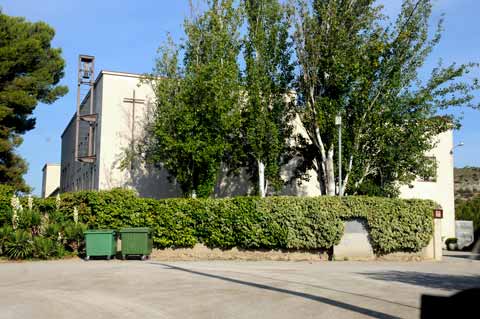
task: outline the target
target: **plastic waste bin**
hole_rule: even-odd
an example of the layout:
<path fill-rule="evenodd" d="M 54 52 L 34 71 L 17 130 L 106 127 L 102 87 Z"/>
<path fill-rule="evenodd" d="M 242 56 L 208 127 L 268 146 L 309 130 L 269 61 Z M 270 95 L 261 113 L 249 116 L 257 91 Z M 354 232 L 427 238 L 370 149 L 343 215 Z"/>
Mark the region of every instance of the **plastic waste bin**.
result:
<path fill-rule="evenodd" d="M 120 230 L 121 246 L 121 254 L 123 259 L 130 255 L 135 255 L 140 256 L 143 261 L 150 256 L 152 249 L 152 233 L 149 228 L 123 228 Z"/>
<path fill-rule="evenodd" d="M 86 249 L 86 260 L 89 260 L 93 256 L 104 256 L 109 259 L 116 254 L 116 244 L 115 231 L 108 229 L 103 229 L 99 230 L 88 230 L 84 232 L 85 237 Z"/>

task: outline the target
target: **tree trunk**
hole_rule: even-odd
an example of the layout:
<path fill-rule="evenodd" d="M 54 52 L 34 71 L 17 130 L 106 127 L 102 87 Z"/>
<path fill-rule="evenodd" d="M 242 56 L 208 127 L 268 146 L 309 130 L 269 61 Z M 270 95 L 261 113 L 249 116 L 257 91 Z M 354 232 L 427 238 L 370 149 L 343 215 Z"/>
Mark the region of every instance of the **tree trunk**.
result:
<path fill-rule="evenodd" d="M 258 180 L 259 194 L 262 198 L 266 196 L 265 177 L 265 164 L 260 160 L 257 161 L 258 167 Z"/>
<path fill-rule="evenodd" d="M 333 159 L 334 152 L 333 148 L 330 148 L 327 153 L 327 158 L 323 161 L 325 162 L 326 178 L 325 183 L 326 195 L 329 195 L 334 196 L 335 194 L 335 182 L 334 161 L 334 157 Z"/>

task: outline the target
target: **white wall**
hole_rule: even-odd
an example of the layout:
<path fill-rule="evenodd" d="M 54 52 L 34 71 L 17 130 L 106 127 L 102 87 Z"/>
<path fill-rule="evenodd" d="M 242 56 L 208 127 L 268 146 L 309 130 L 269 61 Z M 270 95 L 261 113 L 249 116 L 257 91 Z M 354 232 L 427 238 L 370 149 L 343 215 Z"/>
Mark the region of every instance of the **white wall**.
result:
<path fill-rule="evenodd" d="M 92 164 L 82 163 L 75 161 L 75 140 L 76 129 L 75 114 L 74 114 L 61 136 L 62 140 L 61 161 L 61 171 L 60 192 L 67 192 L 94 189 L 98 189 L 98 172 L 96 164 Z M 102 90 L 103 82 L 102 76 L 99 76 L 95 82 L 94 91 L 94 113 L 101 113 Z M 87 143 L 86 135 L 88 131 L 86 122 L 81 122 L 80 133 L 80 147 L 86 147 Z M 94 150 L 98 150 L 99 145 L 98 128 L 98 122 L 94 132 Z M 89 95 L 82 103 L 82 111 L 89 107 L 90 99 Z M 82 155 L 80 150 L 78 155 Z"/>
<path fill-rule="evenodd" d="M 41 192 L 41 197 L 45 198 L 51 195 L 53 191 L 55 191 L 60 185 L 60 164 L 46 164 L 43 169 L 42 194 Z"/>
<path fill-rule="evenodd" d="M 98 189 L 109 189 L 117 187 L 135 189 L 140 196 L 161 198 L 174 197 L 180 196 L 179 188 L 167 180 L 167 172 L 135 163 L 132 168 L 121 169 L 120 165 L 127 149 L 131 148 L 132 140 L 133 105 L 124 101 L 125 98 L 132 98 L 135 89 L 135 98 L 145 100 L 144 104 L 135 103 L 135 131 L 133 135 L 133 141 L 136 146 L 138 141 L 143 139 L 144 130 L 143 129 L 152 108 L 154 95 L 152 89 L 148 84 L 142 83 L 140 75 L 103 71 L 103 96 L 101 113 L 99 119 L 99 151 L 97 162 L 99 172 Z"/>
<path fill-rule="evenodd" d="M 444 213 L 442 223 L 442 240 L 451 237 L 455 237 L 455 217 L 454 194 L 454 180 L 453 171 L 454 167 L 452 150 L 453 148 L 453 132 L 451 130 L 438 135 L 436 147 L 427 154 L 429 156 L 435 156 L 437 163 L 437 172 L 436 181 L 429 182 L 425 181 L 417 180 L 410 185 L 405 185 L 400 188 L 400 198 L 413 198 L 430 199 L 441 205 Z"/>

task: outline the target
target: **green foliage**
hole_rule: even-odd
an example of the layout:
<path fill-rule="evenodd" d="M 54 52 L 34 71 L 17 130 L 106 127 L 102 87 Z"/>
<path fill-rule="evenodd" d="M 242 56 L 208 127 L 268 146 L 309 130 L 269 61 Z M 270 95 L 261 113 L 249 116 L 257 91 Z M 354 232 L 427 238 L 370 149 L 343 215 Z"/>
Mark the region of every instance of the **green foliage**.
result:
<path fill-rule="evenodd" d="M 457 201 L 455 209 L 455 216 L 457 220 L 469 220 L 473 221 L 474 227 L 474 231 L 477 238 L 479 237 L 480 233 L 480 195 L 478 195 L 470 200 L 462 201 Z"/>
<path fill-rule="evenodd" d="M 69 222 L 64 225 L 63 234 L 64 232 L 64 244 L 68 247 L 70 251 L 77 252 L 82 250 L 84 245 L 84 233 L 87 229 L 86 225 L 80 223 L 76 224 L 73 222 Z"/>
<path fill-rule="evenodd" d="M 318 175 L 322 193 L 333 195 L 338 178 L 336 174 L 338 134 L 334 119 L 337 114 L 342 114 L 342 132 L 344 184 L 349 195 L 371 191 L 377 195 L 379 189 L 394 189 L 400 184 L 408 184 L 417 176 L 431 176 L 437 164 L 424 155 L 435 146 L 435 136 L 459 125 L 459 112 L 453 111 L 457 107 L 479 108 L 474 102 L 473 92 L 479 89 L 479 81 L 467 75 L 477 67 L 476 63 L 439 65 L 432 70 L 430 77 L 425 80 L 421 79 L 418 72 L 424 65 L 431 52 L 439 42 L 443 28 L 443 18 L 439 20 L 436 31 L 429 30 L 432 7 L 432 0 L 404 0 L 401 11 L 395 21 L 390 21 L 382 13 L 382 6 L 373 0 L 359 1 L 327 0 L 296 0 L 296 23 L 294 35 L 299 72 L 296 84 L 297 99 L 296 108 L 308 136 L 296 137 L 300 159 L 297 174 L 301 176 L 310 169 L 315 169 Z M 363 183 L 374 184 L 378 187 L 363 187 Z"/>
<path fill-rule="evenodd" d="M 434 202 L 423 200 L 407 200 L 372 197 L 350 196 L 341 198 L 324 196 L 311 198 L 305 197 L 239 197 L 224 199 L 174 199 L 156 200 L 136 197 L 131 191 L 117 190 L 110 191 L 70 193 L 62 195 L 61 210 L 66 216 L 75 207 L 79 207 L 79 218 L 91 228 L 150 227 L 153 231 L 154 245 L 159 248 L 172 247 L 191 247 L 198 243 L 223 249 L 234 247 L 253 249 L 257 248 L 296 249 L 328 249 L 339 242 L 343 233 L 343 221 L 355 218 L 365 218 L 369 227 L 371 241 L 377 255 L 400 251 L 419 251 L 428 244 L 433 232 L 432 210 L 435 206 Z M 74 234 L 79 234 L 79 230 L 69 230 L 74 225 L 67 223 L 66 227 L 58 224 L 49 224 L 45 231 L 45 237 L 57 241 L 58 233 L 62 233 L 62 242 L 73 242 L 68 238 L 78 238 Z M 48 204 L 42 207 L 53 209 Z M 66 244 L 67 249 L 72 250 L 71 246 Z"/>
<path fill-rule="evenodd" d="M 14 194 L 14 189 L 12 186 L 0 184 L 0 225 L 2 225 L 6 223 L 10 223 L 11 221 L 12 214 L 11 199 Z"/>
<path fill-rule="evenodd" d="M 19 229 L 28 230 L 33 230 L 38 229 L 39 226 L 40 228 L 41 222 L 41 217 L 40 213 L 34 210 L 24 209 L 24 210 L 18 213 L 18 227 Z"/>
<path fill-rule="evenodd" d="M 35 237 L 33 240 L 33 255 L 35 258 L 44 259 L 49 259 L 56 255 L 57 249 L 57 245 L 56 241 L 43 237 Z"/>
<path fill-rule="evenodd" d="M 234 0 L 207 1 L 207 10 L 194 16 L 184 24 L 186 40 L 182 46 L 184 55 L 183 67 L 178 66 L 179 49 L 170 41 L 160 49 L 155 72 L 150 77 L 153 81 L 157 101 L 154 120 L 150 129 L 150 137 L 146 148 L 147 160 L 167 170 L 171 178 L 176 180 L 185 196 L 195 195 L 206 198 L 212 194 L 222 161 L 232 148 L 231 140 L 238 125 L 240 93 L 240 72 L 237 61 L 240 52 L 239 31 L 241 21 L 239 11 L 234 5 Z"/>
<path fill-rule="evenodd" d="M 159 200 L 137 197 L 132 191 L 116 189 L 111 191 L 63 193 L 59 212 L 49 199 L 37 199 L 34 206 L 41 209 L 42 216 L 57 216 L 55 220 L 43 218 L 40 234 L 22 230 L 13 231 L 9 223 L 0 228 L 0 251 L 12 258 L 39 258 L 60 257 L 69 251 L 77 253 L 83 250 L 83 233 L 86 228 L 96 229 L 100 228 L 119 229 L 123 227 L 150 227 L 153 231 L 154 246 L 158 248 L 175 247 L 191 247 L 198 243 L 223 249 L 235 247 L 249 249 L 328 249 L 339 243 L 343 233 L 343 221 L 356 218 L 364 218 L 368 225 L 372 245 L 377 255 L 400 251 L 414 252 L 420 250 L 428 244 L 433 232 L 432 210 L 437 206 L 429 200 L 408 200 L 358 196 L 336 197 L 325 196 L 317 197 L 239 197 L 223 199 L 200 199 L 182 198 Z M 75 224 L 72 217 L 73 207 L 77 207 L 80 223 Z M 25 244 L 25 251 L 20 247 Z"/>
<path fill-rule="evenodd" d="M 0 227 L 0 255 L 1 255 L 5 254 L 6 250 L 6 245 L 9 241 L 14 230 L 13 229 L 10 225 L 2 225 L 4 226 Z"/>
<path fill-rule="evenodd" d="M 5 245 L 5 252 L 8 258 L 17 260 L 20 259 L 25 259 L 29 258 L 33 256 L 33 247 L 32 234 L 24 230 L 17 230 L 11 234 L 10 238 Z"/>
<path fill-rule="evenodd" d="M 291 137 L 292 125 L 292 113 L 286 100 L 292 89 L 291 85 L 293 80 L 292 47 L 288 31 L 290 26 L 290 13 L 287 6 L 282 5 L 278 0 L 271 0 L 259 1 L 245 0 L 244 3 L 247 26 L 247 32 L 243 39 L 245 64 L 244 89 L 246 100 L 241 113 L 241 128 L 238 137 L 239 146 L 228 164 L 230 168 L 246 167 L 252 182 L 259 187 L 258 193 L 263 197 L 268 191 L 268 185 L 274 192 L 284 185 L 280 175 L 280 169 L 287 156 L 287 139 Z M 263 165 L 264 171 L 258 168 Z M 259 180 L 264 182 L 260 185 Z"/>
<path fill-rule="evenodd" d="M 61 50 L 50 46 L 55 33 L 51 27 L 43 22 L 31 23 L 20 17 L 11 17 L 5 14 L 0 10 L 0 126 L 0 183 L 12 185 L 19 191 L 28 191 L 29 187 L 25 183 L 22 176 L 27 171 L 27 165 L 23 159 L 16 154 L 15 150 L 22 142 L 21 135 L 35 127 L 35 119 L 32 115 L 35 108 L 39 102 L 50 104 L 68 92 L 67 87 L 57 85 L 64 75 L 65 62 L 61 56 Z"/>
<path fill-rule="evenodd" d="M 60 258 L 68 254 L 76 254 L 81 253 L 84 247 L 84 232 L 88 227 L 82 222 L 75 223 L 73 216 L 73 206 L 67 206 L 69 197 L 64 195 L 66 202 L 58 211 L 55 199 L 34 199 L 32 209 L 24 208 L 17 213 L 17 228 L 13 230 L 12 223 L 12 210 L 10 207 L 10 201 L 13 194 L 11 187 L 5 187 L 0 184 L 0 206 L 3 206 L 7 212 L 3 214 L 2 222 L 0 224 L 0 256 L 4 255 L 12 259 L 18 259 L 37 258 L 41 259 L 56 258 Z M 116 192 L 112 191 L 101 200 L 105 201 L 116 200 Z M 20 199 L 23 207 L 27 206 L 28 199 L 25 197 Z M 132 193 L 124 192 L 122 194 L 123 198 L 128 198 L 127 194 L 132 195 Z M 83 200 L 83 197 L 77 197 L 76 200 Z M 89 203 L 94 206 L 94 200 Z M 108 205 L 103 202 L 100 205 Z M 89 196 L 93 197 L 93 192 Z"/>

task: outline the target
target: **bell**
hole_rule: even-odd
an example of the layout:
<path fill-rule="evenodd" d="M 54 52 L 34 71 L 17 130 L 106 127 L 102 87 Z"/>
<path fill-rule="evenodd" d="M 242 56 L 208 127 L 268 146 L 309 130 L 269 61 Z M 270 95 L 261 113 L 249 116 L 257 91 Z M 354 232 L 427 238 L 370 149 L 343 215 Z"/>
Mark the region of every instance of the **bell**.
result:
<path fill-rule="evenodd" d="M 81 76 L 85 79 L 89 79 L 90 77 L 90 71 L 88 69 L 84 69 L 83 72 L 83 76 Z"/>

